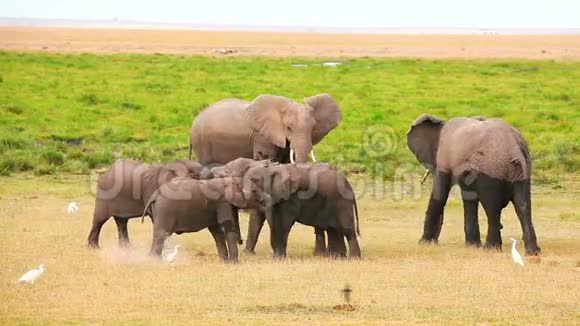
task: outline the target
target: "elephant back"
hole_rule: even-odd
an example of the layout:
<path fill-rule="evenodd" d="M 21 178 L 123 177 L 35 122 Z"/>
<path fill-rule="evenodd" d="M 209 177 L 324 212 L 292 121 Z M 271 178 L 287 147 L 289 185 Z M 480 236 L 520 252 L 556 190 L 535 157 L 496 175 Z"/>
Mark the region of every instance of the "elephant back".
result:
<path fill-rule="evenodd" d="M 469 118 L 456 118 L 448 121 L 441 131 L 437 156 L 438 169 L 447 172 L 452 172 L 456 177 L 471 171 L 476 171 L 496 179 L 513 182 L 530 179 L 531 165 L 527 144 L 517 129 L 502 120 L 497 118 L 484 120 Z"/>
<path fill-rule="evenodd" d="M 206 108 L 197 115 L 193 121 L 190 136 L 190 143 L 198 161 L 204 164 L 209 163 L 214 163 L 225 164 L 239 157 L 253 158 L 253 152 L 251 146 L 250 138 L 252 134 L 252 129 L 249 125 L 244 113 L 246 108 L 250 102 L 232 98 L 222 100 L 211 105 Z"/>

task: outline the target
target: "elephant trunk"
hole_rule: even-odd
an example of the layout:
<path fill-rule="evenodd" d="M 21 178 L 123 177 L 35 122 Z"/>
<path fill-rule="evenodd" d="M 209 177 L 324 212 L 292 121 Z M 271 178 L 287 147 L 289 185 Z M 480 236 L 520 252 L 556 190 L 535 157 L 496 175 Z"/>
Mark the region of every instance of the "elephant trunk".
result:
<path fill-rule="evenodd" d="M 306 163 L 312 150 L 313 145 L 310 139 L 310 135 L 307 137 L 301 137 L 295 140 L 291 141 L 290 145 L 293 151 L 294 157 L 293 159 L 295 163 Z"/>

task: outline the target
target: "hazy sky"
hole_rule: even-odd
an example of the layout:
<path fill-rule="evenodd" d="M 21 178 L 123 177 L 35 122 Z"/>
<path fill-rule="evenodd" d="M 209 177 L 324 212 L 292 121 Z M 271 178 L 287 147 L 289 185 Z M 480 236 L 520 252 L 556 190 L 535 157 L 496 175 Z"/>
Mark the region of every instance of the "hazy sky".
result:
<path fill-rule="evenodd" d="M 248 0 L 160 0 L 156 1 L 146 0 L 0 0 L 0 17 L 59 18 L 108 20 L 112 19 L 178 23 L 244 25 L 333 27 L 484 27 L 497 28 L 580 28 L 580 0 L 401 0 L 395 1 L 361 0 L 336 1 L 324 0 L 288 0 L 284 1 Z"/>

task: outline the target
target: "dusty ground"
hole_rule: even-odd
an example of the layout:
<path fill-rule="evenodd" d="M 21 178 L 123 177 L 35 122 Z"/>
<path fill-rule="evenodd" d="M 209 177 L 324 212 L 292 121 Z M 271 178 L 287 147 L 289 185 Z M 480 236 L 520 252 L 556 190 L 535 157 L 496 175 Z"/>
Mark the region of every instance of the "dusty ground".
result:
<path fill-rule="evenodd" d="M 91 251 L 84 246 L 90 225 L 94 200 L 90 194 L 87 177 L 18 177 L 0 177 L 0 267 L 0 324 L 70 325 L 105 324 L 115 325 L 272 324 L 320 325 L 337 324 L 383 325 L 388 324 L 546 325 L 551 324 L 571 325 L 580 323 L 580 225 L 578 196 L 579 180 L 562 183 L 563 189 L 533 187 L 534 221 L 543 255 L 539 262 L 521 268 L 511 262 L 508 237 L 521 238 L 521 230 L 512 207 L 506 209 L 503 218 L 504 253 L 464 247 L 462 209 L 456 193 L 449 202 L 440 246 L 421 246 L 417 244 L 428 194 L 425 190 L 417 198 L 407 195 L 397 201 L 392 195 L 392 186 L 387 186 L 384 199 L 377 199 L 367 196 L 360 200 L 363 261 L 335 261 L 312 257 L 313 233 L 311 228 L 298 226 L 292 231 L 288 252 L 291 258 L 282 262 L 272 260 L 267 226 L 261 237 L 256 256 L 242 256 L 240 265 L 223 264 L 219 260 L 208 231 L 174 237 L 171 241 L 184 247 L 174 267 L 150 260 L 146 255 L 151 240 L 151 224 L 132 220 L 129 227 L 133 247 L 126 251 L 117 250 L 115 222 L 109 220 L 102 233 L 102 251 Z M 46 273 L 33 285 L 21 285 L 14 283 L 22 273 L 41 264 L 46 264 Z M 337 311 L 332 308 L 344 302 L 340 291 L 347 284 L 351 285 L 353 311 Z M 74 215 L 67 215 L 66 208 L 71 199 L 79 202 L 80 210 Z M 480 225 L 485 234 L 486 220 L 481 213 Z"/>
<path fill-rule="evenodd" d="M 221 49 L 234 49 L 236 55 L 305 56 L 350 57 L 366 56 L 389 57 L 447 58 L 519 58 L 576 60 L 580 59 L 580 35 L 400 35 L 378 34 L 344 34 L 269 32 L 202 31 L 182 30 L 148 30 L 15 27 L 0 27 L 0 49 L 13 50 L 39 50 L 59 52 L 95 52 L 112 53 L 116 52 L 198 54 L 221 55 L 217 52 Z"/>

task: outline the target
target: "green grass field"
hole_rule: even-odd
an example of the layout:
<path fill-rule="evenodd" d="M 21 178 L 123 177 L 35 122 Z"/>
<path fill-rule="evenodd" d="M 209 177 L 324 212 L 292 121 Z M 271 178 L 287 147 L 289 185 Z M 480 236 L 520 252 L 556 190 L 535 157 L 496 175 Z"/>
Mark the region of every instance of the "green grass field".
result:
<path fill-rule="evenodd" d="M 190 124 L 195 114 L 209 104 L 226 97 L 237 97 L 250 100 L 262 93 L 282 95 L 301 101 L 305 97 L 322 92 L 330 93 L 337 99 L 344 113 L 343 122 L 316 147 L 319 159 L 344 166 L 345 170 L 392 176 L 397 168 L 418 169 L 418 165 L 405 146 L 405 133 L 416 116 L 426 111 L 444 118 L 465 115 L 483 115 L 503 118 L 520 128 L 530 143 L 538 179 L 555 183 L 555 174 L 579 172 L 580 168 L 580 129 L 577 122 L 580 116 L 580 62 L 566 62 L 514 60 L 467 61 L 396 59 L 348 59 L 340 67 L 324 67 L 319 64 L 325 59 L 274 58 L 212 58 L 197 56 L 149 55 L 104 55 L 86 54 L 76 55 L 0 52 L 0 175 L 29 170 L 39 174 L 51 174 L 57 172 L 88 173 L 91 168 L 111 163 L 116 157 L 132 157 L 150 161 L 163 161 L 186 157 Z M 293 67 L 292 63 L 306 63 L 308 67 Z M 67 143 L 82 141 L 78 146 Z"/>

